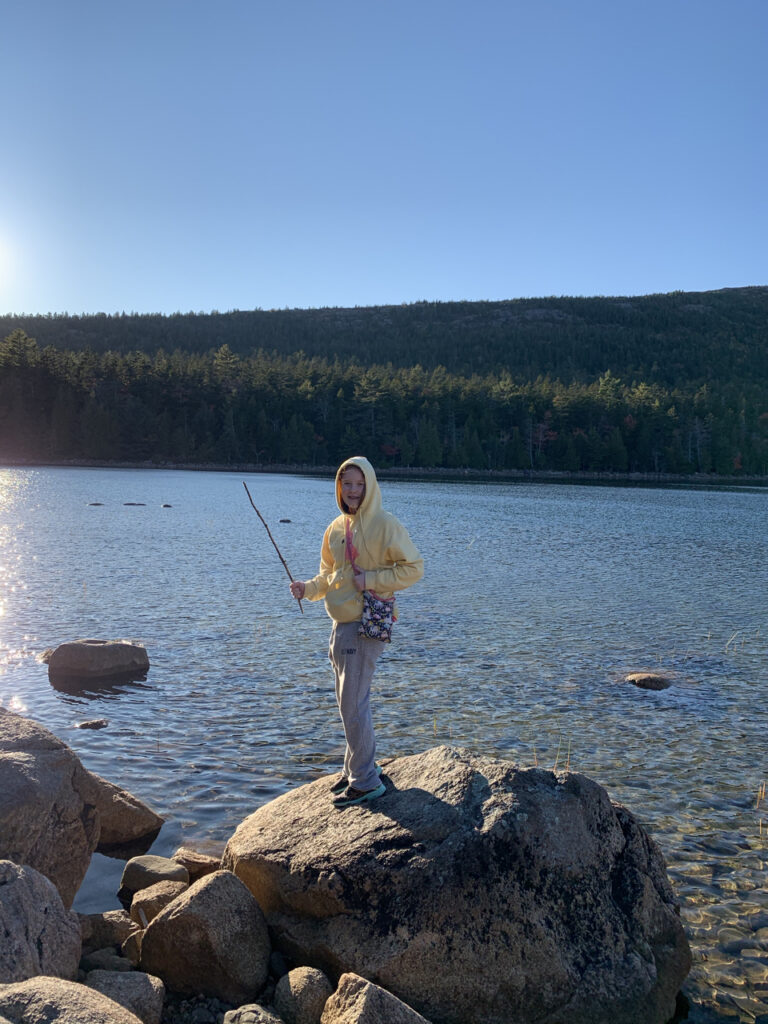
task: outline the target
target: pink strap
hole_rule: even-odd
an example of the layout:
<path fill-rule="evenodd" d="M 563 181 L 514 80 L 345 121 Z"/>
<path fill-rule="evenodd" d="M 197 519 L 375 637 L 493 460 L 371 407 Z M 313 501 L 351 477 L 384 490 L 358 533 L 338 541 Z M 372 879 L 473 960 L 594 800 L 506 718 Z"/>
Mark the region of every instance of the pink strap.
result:
<path fill-rule="evenodd" d="M 360 556 L 353 542 L 349 521 L 350 520 L 345 520 L 346 542 L 346 552 L 354 570 L 357 572 L 358 568 L 356 564 L 356 559 Z"/>
<path fill-rule="evenodd" d="M 345 522 L 346 544 L 346 553 L 355 572 L 364 572 L 365 570 L 360 569 L 355 560 L 360 556 L 353 542 L 348 518 Z M 378 600 L 384 600 L 377 594 L 368 588 L 372 596 Z"/>

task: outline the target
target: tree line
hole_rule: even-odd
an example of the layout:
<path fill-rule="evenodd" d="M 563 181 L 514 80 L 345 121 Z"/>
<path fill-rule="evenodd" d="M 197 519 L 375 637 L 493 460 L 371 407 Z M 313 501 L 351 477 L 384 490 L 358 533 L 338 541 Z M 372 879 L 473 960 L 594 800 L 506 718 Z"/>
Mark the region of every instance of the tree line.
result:
<path fill-rule="evenodd" d="M 261 350 L 287 356 L 300 352 L 311 356 L 407 369 L 417 363 L 428 371 L 443 366 L 451 373 L 465 376 L 509 373 L 518 380 L 534 381 L 545 374 L 565 382 L 594 380 L 607 370 L 626 381 L 638 380 L 673 388 L 683 383 L 768 377 L 768 287 L 755 287 L 692 293 L 681 292 L 635 297 L 560 297 L 478 302 L 425 302 L 379 307 L 232 311 L 221 313 L 51 315 L 43 316 L 0 316 L 0 339 L 20 329 L 44 348 L 126 354 L 134 351 L 207 353 L 225 346 L 243 358 Z"/>
<path fill-rule="evenodd" d="M 768 475 L 768 373 L 715 373 L 752 341 L 734 340 L 715 367 L 700 362 L 698 375 L 668 383 L 621 374 L 608 365 L 592 373 L 580 367 L 568 376 L 544 372 L 530 378 L 506 366 L 479 373 L 420 362 L 400 365 L 383 353 L 366 364 L 358 355 L 324 355 L 261 349 L 239 354 L 227 342 L 207 350 L 101 350 L 41 344 L 18 326 L 0 342 L 0 460 L 62 462 L 70 460 L 121 461 L 184 464 L 334 465 L 353 452 L 366 452 L 377 465 L 460 469 Z M 663 337 L 657 344 L 657 357 L 665 351 Z"/>

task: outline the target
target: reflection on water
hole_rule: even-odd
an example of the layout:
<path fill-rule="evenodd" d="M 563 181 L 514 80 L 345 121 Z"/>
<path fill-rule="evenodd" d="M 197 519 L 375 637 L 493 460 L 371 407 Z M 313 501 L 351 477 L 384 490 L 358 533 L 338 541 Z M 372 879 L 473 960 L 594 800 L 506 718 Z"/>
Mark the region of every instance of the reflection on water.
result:
<path fill-rule="evenodd" d="M 757 1020 L 768 1013 L 768 816 L 756 798 L 766 775 L 768 494 L 522 485 L 423 484 L 383 483 L 387 504 L 405 522 L 425 557 L 426 579 L 403 597 L 395 642 L 378 664 L 374 709 L 381 756 L 403 755 L 446 741 L 528 764 L 573 768 L 594 778 L 647 825 L 666 855 L 696 959 L 686 990 L 692 1002 L 691 1021 Z M 168 854 L 183 841 L 206 849 L 221 848 L 238 823 L 256 807 L 291 787 L 337 768 L 343 748 L 327 660 L 328 622 L 320 606 L 305 603 L 304 616 L 288 596 L 284 570 L 246 499 L 239 474 L 50 469 L 6 471 L 0 478 L 0 579 L 7 612 L 0 620 L 0 696 L 4 704 L 41 721 L 77 750 L 87 767 L 137 793 L 169 819 L 153 849 Z M 329 480 L 255 475 L 247 482 L 295 577 L 315 572 L 321 532 L 336 510 Z M 37 656 L 43 649 L 79 636 L 130 637 L 146 645 L 152 666 L 145 682 L 64 692 L 51 686 Z M 96 857 L 77 908 L 114 906 L 120 864 Z M 674 679 L 667 691 L 644 691 L 623 683 L 626 672 L 660 670 Z M 108 718 L 109 728 L 91 731 L 74 728 L 82 718 Z"/>
<path fill-rule="evenodd" d="M 115 675 L 103 679 L 91 677 L 87 678 L 55 674 L 51 674 L 49 669 L 48 677 L 50 684 L 54 689 L 61 693 L 72 697 L 85 699 L 89 698 L 110 699 L 121 697 L 132 690 L 151 689 L 151 684 L 146 683 L 146 674 L 137 677 L 133 674 Z"/>

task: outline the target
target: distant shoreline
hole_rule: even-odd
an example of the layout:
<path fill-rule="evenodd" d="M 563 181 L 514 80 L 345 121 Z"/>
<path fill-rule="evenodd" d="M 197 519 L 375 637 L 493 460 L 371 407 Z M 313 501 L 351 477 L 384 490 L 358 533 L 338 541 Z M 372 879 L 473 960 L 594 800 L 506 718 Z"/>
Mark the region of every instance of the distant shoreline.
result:
<path fill-rule="evenodd" d="M 756 476 L 726 476 L 713 474 L 625 473 L 608 471 L 488 470 L 414 467 L 377 467 L 376 472 L 379 479 L 441 482 L 504 483 L 538 482 L 547 483 L 660 487 L 756 489 L 768 488 L 768 475 Z M 0 459 L 0 468 L 92 468 L 215 472 L 279 474 L 327 477 L 335 474 L 337 466 L 333 465 L 238 463 L 229 464 L 211 463 L 181 463 L 142 461 L 51 460 Z"/>

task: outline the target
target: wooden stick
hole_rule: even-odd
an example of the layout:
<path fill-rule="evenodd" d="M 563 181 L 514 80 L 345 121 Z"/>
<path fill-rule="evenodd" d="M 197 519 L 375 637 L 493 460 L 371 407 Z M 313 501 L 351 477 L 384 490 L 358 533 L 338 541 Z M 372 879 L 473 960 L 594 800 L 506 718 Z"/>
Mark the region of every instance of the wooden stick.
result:
<path fill-rule="evenodd" d="M 266 522 L 255 504 L 245 481 L 243 481 L 243 485 L 253 508 L 256 512 L 264 526 L 275 549 L 285 569 L 290 581 L 294 583 L 294 579 L 277 545 Z M 298 605 L 303 615 L 303 608 L 300 600 L 298 600 Z"/>

